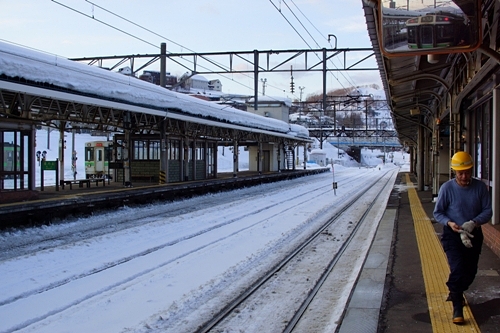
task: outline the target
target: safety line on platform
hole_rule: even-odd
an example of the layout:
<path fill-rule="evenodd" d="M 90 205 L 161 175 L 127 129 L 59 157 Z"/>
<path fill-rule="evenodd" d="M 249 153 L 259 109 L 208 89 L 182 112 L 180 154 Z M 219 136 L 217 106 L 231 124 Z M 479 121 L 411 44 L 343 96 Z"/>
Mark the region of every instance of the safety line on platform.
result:
<path fill-rule="evenodd" d="M 446 256 L 430 220 L 423 208 L 413 184 L 410 179 L 409 174 L 406 174 L 406 181 L 408 188 L 409 201 L 412 214 L 420 257 L 429 311 L 433 332 L 444 332 L 448 333 L 461 332 L 469 332 L 480 333 L 479 328 L 470 310 L 468 303 L 464 308 L 465 325 L 456 325 L 452 323 L 452 303 L 445 301 L 448 295 L 448 291 L 446 285 L 449 273 Z"/>

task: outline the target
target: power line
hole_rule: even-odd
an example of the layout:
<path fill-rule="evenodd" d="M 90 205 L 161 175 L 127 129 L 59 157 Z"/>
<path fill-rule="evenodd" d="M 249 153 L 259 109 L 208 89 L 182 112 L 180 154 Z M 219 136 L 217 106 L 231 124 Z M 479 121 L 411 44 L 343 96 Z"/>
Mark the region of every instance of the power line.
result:
<path fill-rule="evenodd" d="M 269 0 L 273 5 L 280 13 L 282 16 L 289 24 L 293 29 L 306 44 L 311 50 L 313 48 L 306 42 L 302 36 L 293 25 L 284 15 L 280 8 L 277 7 L 272 1 L 273 0 Z M 301 21 L 295 15 L 291 9 L 286 3 L 284 0 L 283 1 L 283 2 L 292 13 L 299 22 Z M 334 77 L 344 89 L 346 89 L 345 88 L 339 80 L 334 76 Z M 320 46 L 318 44 L 313 37 L 309 34 L 318 47 Z M 316 53 L 316 55 L 320 61 L 321 59 Z M 307 32 L 307 29 L 301 24 L 304 28 Z M 336 68 L 335 64 L 333 64 Z"/>
<path fill-rule="evenodd" d="M 333 47 L 330 42 L 330 40 L 325 37 L 325 34 L 322 34 L 317 28 L 308 18 L 300 9 L 297 4 L 295 4 L 294 0 L 290 0 L 293 4 L 306 19 L 311 25 L 319 34 L 324 37 L 333 49 Z M 349 78 L 346 77 L 343 72 L 340 72 L 340 73 L 348 83 L 352 86 L 357 86 L 352 82 L 352 79 L 348 73 L 346 73 Z M 338 69 L 338 68 L 333 62 L 333 60 L 330 60 L 330 61 L 334 67 Z M 338 79 L 336 78 L 337 80 L 344 89 L 346 89 Z M 316 43 L 319 48 L 320 46 Z M 334 78 L 335 76 L 331 73 Z"/>
<path fill-rule="evenodd" d="M 280 8 L 279 8 L 274 4 L 272 0 L 269 0 L 271 3 L 282 16 L 288 23 L 292 28 L 299 36 L 310 49 L 312 49 L 312 48 L 302 36 L 288 19 L 285 17 Z"/>
<path fill-rule="evenodd" d="M 159 47 L 145 40 L 131 34 L 125 31 L 111 25 L 103 21 L 99 20 L 94 17 L 84 13 L 66 5 L 59 2 L 55 0 L 50 0 L 64 7 L 80 14 L 96 21 L 109 27 L 125 34 L 131 37 L 141 41 L 154 47 Z"/>
<path fill-rule="evenodd" d="M 172 43 L 176 45 L 186 49 L 194 53 L 197 52 L 151 30 L 130 20 L 111 11 L 89 0 L 85 0 L 85 1 L 102 10 L 140 28 Z M 94 20 L 120 32 L 124 33 L 129 36 L 139 40 L 155 47 L 155 48 L 159 48 L 158 45 L 155 45 L 114 26 L 103 21 L 95 18 L 94 15 L 91 16 L 75 9 L 69 6 L 63 4 L 55 0 L 51 0 L 54 2 L 64 7 L 80 14 L 88 18 L 94 19 Z M 253 90 L 253 88 L 231 78 L 229 78 L 224 75 L 219 73 L 219 75 L 248 89 Z M 267 85 L 281 91 L 282 89 L 269 84 Z M 228 69 L 223 65 L 219 63 L 213 62 L 223 68 Z M 254 77 L 244 74 L 240 74 L 245 76 L 254 80 Z M 200 67 L 205 69 L 211 71 L 209 68 L 199 65 Z M 193 62 L 186 59 L 183 60 L 188 62 L 193 63 Z"/>
<path fill-rule="evenodd" d="M 317 48 L 321 48 L 314 38 L 309 32 L 305 26 L 304 26 L 300 20 L 295 14 L 293 11 L 284 0 L 283 1 L 283 2 L 290 11 L 295 18 L 300 24 L 302 27 L 316 44 L 319 47 Z M 308 46 L 311 48 L 309 45 Z"/>
<path fill-rule="evenodd" d="M 330 43 L 330 39 L 325 37 L 325 35 L 319 31 L 319 30 L 300 9 L 297 4 L 295 4 L 294 0 L 290 0 L 297 9 L 311 25 L 320 35 L 321 36 L 329 43 L 332 48 L 333 48 L 332 44 Z M 346 73 L 349 78 L 349 79 L 348 79 L 344 76 L 342 72 L 341 71 L 341 75 L 343 75 L 347 82 L 351 84 L 353 86 L 358 86 L 348 80 L 350 79 L 352 82 L 352 79 L 348 73 Z M 337 68 L 335 64 L 331 61 L 332 64 Z M 316 45 L 319 47 L 320 47 L 318 44 Z M 342 86 L 344 89 L 346 88 Z"/>
<path fill-rule="evenodd" d="M 306 42 L 302 36 L 289 20 L 285 16 L 280 8 L 275 5 L 272 0 L 269 0 L 276 10 L 278 10 L 283 18 L 287 21 L 292 28 L 306 44 L 310 49 L 312 49 L 310 45 Z M 302 27 L 308 34 L 318 47 L 321 48 L 321 47 L 312 35 L 310 34 L 308 30 L 294 12 L 288 5 L 285 0 L 283 2 L 292 14 Z M 320 31 L 316 28 L 306 16 L 295 3 L 291 0 L 293 4 L 299 11 L 316 30 L 322 35 Z M 340 73 L 344 78 L 347 82 L 353 86 L 357 86 L 353 83 L 349 81 L 351 80 L 345 76 L 342 71 Z M 331 73 L 331 75 L 335 78 L 342 88 L 346 89 L 336 76 Z M 338 67 L 330 60 L 333 66 L 338 69 Z M 320 58 L 317 54 L 319 60 Z"/>
<path fill-rule="evenodd" d="M 184 48 L 194 53 L 196 53 L 195 51 L 188 48 L 172 40 L 153 31 L 130 20 L 111 11 L 91 1 L 87 0 L 84 0 L 87 2 L 98 8 L 115 16 L 129 23 L 142 29 L 155 35 L 172 43 L 182 48 Z"/>

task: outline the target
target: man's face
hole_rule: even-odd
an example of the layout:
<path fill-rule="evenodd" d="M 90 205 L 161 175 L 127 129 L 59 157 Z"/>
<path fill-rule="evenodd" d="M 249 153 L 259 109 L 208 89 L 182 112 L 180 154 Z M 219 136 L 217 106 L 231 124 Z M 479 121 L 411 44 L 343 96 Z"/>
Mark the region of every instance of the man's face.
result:
<path fill-rule="evenodd" d="M 469 185 L 472 175 L 472 169 L 469 169 L 465 170 L 456 170 L 455 172 L 455 176 L 456 180 L 459 185 L 464 187 Z"/>

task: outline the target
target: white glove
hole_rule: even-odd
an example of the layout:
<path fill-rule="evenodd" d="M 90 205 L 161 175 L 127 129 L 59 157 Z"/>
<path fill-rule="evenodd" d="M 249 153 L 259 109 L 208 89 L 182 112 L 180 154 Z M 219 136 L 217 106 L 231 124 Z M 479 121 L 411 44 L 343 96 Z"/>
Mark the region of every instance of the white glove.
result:
<path fill-rule="evenodd" d="M 462 241 L 462 242 L 467 248 L 471 248 L 473 247 L 470 238 L 474 238 L 474 236 L 468 232 L 464 230 L 460 230 L 459 233 L 460 233 L 460 237 Z"/>
<path fill-rule="evenodd" d="M 461 226 L 463 230 L 467 231 L 468 233 L 472 233 L 475 227 L 476 226 L 474 221 L 471 220 L 466 222 Z"/>

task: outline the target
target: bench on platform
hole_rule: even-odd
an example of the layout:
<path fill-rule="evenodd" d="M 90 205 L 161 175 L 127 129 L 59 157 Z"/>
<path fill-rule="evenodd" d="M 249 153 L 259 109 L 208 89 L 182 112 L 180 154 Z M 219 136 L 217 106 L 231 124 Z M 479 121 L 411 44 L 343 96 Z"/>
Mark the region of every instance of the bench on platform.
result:
<path fill-rule="evenodd" d="M 157 179 L 157 177 L 152 175 L 134 175 L 131 177 L 132 181 L 136 181 L 141 182 L 139 181 L 146 182 L 155 182 Z"/>
<path fill-rule="evenodd" d="M 84 184 L 85 184 L 87 188 L 89 188 L 91 183 L 95 183 L 97 187 L 100 181 L 101 183 L 102 181 L 103 186 L 105 186 L 105 180 L 107 179 L 101 178 L 92 178 L 88 179 L 70 180 L 62 180 L 60 181 L 60 185 L 64 190 L 65 185 L 69 185 L 70 189 L 72 189 L 72 185 L 74 184 L 78 184 L 80 188 L 83 188 Z"/>

